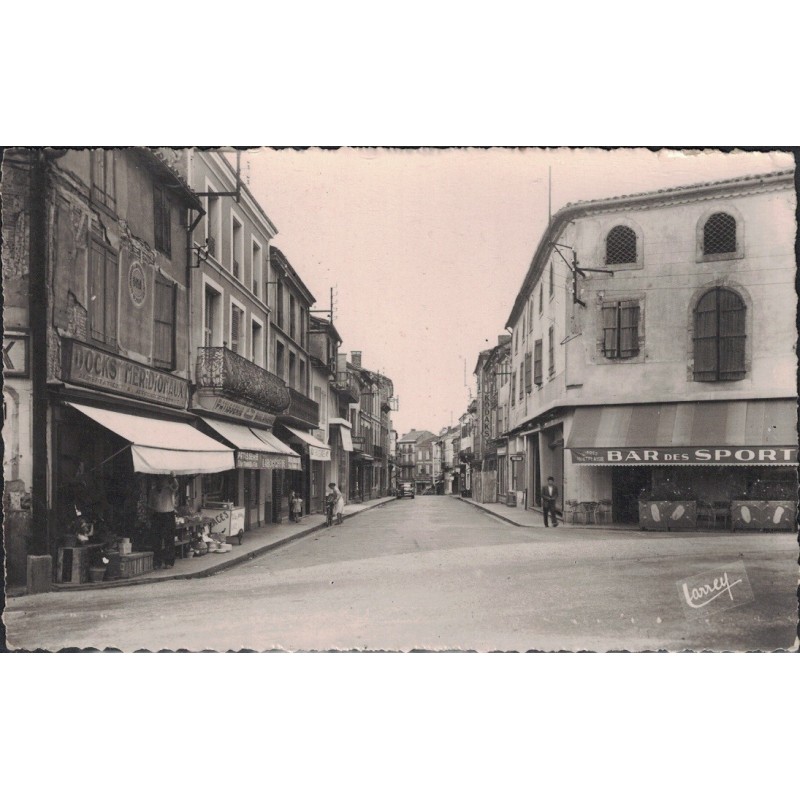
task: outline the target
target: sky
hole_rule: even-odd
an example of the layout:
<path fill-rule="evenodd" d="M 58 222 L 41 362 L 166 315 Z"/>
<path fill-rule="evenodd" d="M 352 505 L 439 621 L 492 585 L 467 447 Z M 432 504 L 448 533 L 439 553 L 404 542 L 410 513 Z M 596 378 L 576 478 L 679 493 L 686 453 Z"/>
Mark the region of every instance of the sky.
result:
<path fill-rule="evenodd" d="M 249 187 L 279 231 L 274 243 L 282 250 L 317 299 L 316 308 L 330 309 L 330 287 L 336 293 L 334 322 L 344 341 L 339 352 L 362 351 L 362 366 L 391 377 L 400 409 L 393 413 L 393 426 L 401 436 L 412 428 L 439 431 L 462 415 L 474 390 L 473 372 L 479 351 L 496 344 L 548 220 L 548 173 L 550 169 L 553 214 L 566 203 L 789 168 L 794 165 L 790 154 L 742 152 L 563 149 L 452 149 L 436 150 L 344 149 L 332 151 L 254 149 L 241 158 Z"/>

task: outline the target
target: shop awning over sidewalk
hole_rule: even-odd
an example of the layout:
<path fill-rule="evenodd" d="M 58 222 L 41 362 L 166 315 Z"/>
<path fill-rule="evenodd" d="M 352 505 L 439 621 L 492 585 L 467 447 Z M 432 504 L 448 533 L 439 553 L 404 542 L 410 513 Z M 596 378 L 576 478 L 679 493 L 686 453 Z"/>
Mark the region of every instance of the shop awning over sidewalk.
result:
<path fill-rule="evenodd" d="M 233 450 L 185 423 L 163 420 L 151 417 L 114 411 L 68 402 L 67 404 L 102 426 L 131 443 L 130 447 L 135 472 L 154 474 L 200 474 L 220 472 L 235 468 Z"/>
<path fill-rule="evenodd" d="M 798 461 L 797 434 L 797 403 L 793 400 L 760 400 L 583 407 L 576 409 L 567 445 L 572 454 L 572 463 L 591 465 L 741 465 L 756 464 L 764 466 L 795 465 Z"/>
<path fill-rule="evenodd" d="M 278 469 L 301 470 L 301 458 L 289 447 L 280 441 L 269 432 L 239 424 L 210 418 L 202 417 L 205 423 L 236 448 L 235 463 L 236 468 L 259 469 Z"/>
<path fill-rule="evenodd" d="M 292 435 L 308 446 L 310 459 L 314 461 L 331 461 L 331 449 L 329 445 L 320 440 L 308 433 L 288 426 L 284 426 Z"/>

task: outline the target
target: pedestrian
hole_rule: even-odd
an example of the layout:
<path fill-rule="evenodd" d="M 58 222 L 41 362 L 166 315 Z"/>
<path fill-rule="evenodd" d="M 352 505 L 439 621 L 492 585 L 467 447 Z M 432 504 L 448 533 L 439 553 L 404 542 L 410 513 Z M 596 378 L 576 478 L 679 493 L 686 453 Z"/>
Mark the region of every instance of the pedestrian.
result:
<path fill-rule="evenodd" d="M 288 502 L 289 520 L 290 522 L 294 522 L 294 504 L 295 494 L 294 490 L 291 490 L 289 496 Z"/>
<path fill-rule="evenodd" d="M 299 522 L 302 517 L 302 506 L 303 502 L 301 496 L 297 493 L 293 492 L 292 502 L 292 510 L 295 523 Z"/>
<path fill-rule="evenodd" d="M 552 517 L 553 527 L 557 527 L 558 523 L 555 512 L 556 510 L 556 501 L 559 495 L 558 489 L 555 485 L 554 477 L 550 476 L 547 480 L 547 484 L 542 487 L 542 502 L 545 527 L 549 527 L 548 518 L 548 514 Z"/>
<path fill-rule="evenodd" d="M 174 566 L 175 558 L 175 523 L 176 493 L 178 489 L 178 483 L 173 472 L 162 477 L 152 487 L 148 500 L 148 504 L 151 514 L 151 540 L 154 556 L 154 568 L 170 568 Z"/>
<path fill-rule="evenodd" d="M 333 512 L 336 517 L 336 524 L 338 525 L 342 524 L 342 518 L 344 506 L 344 496 L 338 488 L 335 482 L 330 482 L 329 487 L 334 498 L 334 505 Z"/>

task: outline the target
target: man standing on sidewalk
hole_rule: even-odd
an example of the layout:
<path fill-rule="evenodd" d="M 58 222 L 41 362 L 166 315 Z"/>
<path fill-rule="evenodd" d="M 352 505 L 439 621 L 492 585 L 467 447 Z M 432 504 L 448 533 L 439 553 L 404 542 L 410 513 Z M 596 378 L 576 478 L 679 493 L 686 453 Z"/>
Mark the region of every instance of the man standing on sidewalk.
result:
<path fill-rule="evenodd" d="M 178 489 L 178 483 L 173 472 L 168 476 L 162 476 L 156 485 L 152 487 L 149 499 L 149 506 L 151 513 L 151 528 L 152 544 L 154 552 L 154 568 L 170 568 L 174 566 L 175 558 L 175 495 Z"/>
<path fill-rule="evenodd" d="M 548 518 L 548 514 L 551 516 L 554 528 L 558 526 L 556 515 L 556 501 L 559 495 L 558 489 L 555 485 L 554 478 L 550 476 L 546 485 L 542 486 L 542 500 L 544 521 L 545 527 L 549 527 Z"/>

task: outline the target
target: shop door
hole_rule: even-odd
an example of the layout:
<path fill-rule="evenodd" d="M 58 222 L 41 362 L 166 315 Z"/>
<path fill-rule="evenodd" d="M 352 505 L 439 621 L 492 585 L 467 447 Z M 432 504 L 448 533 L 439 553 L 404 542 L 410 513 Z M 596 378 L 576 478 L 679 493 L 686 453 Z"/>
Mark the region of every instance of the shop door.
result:
<path fill-rule="evenodd" d="M 245 517 L 245 530 L 249 530 L 258 526 L 259 522 L 258 518 L 260 502 L 259 470 L 248 469 L 244 471 L 244 495 Z"/>
<path fill-rule="evenodd" d="M 639 519 L 638 506 L 638 500 L 642 490 L 651 486 L 651 469 L 639 467 L 609 467 L 612 471 L 612 520 L 616 523 L 637 523 Z"/>

